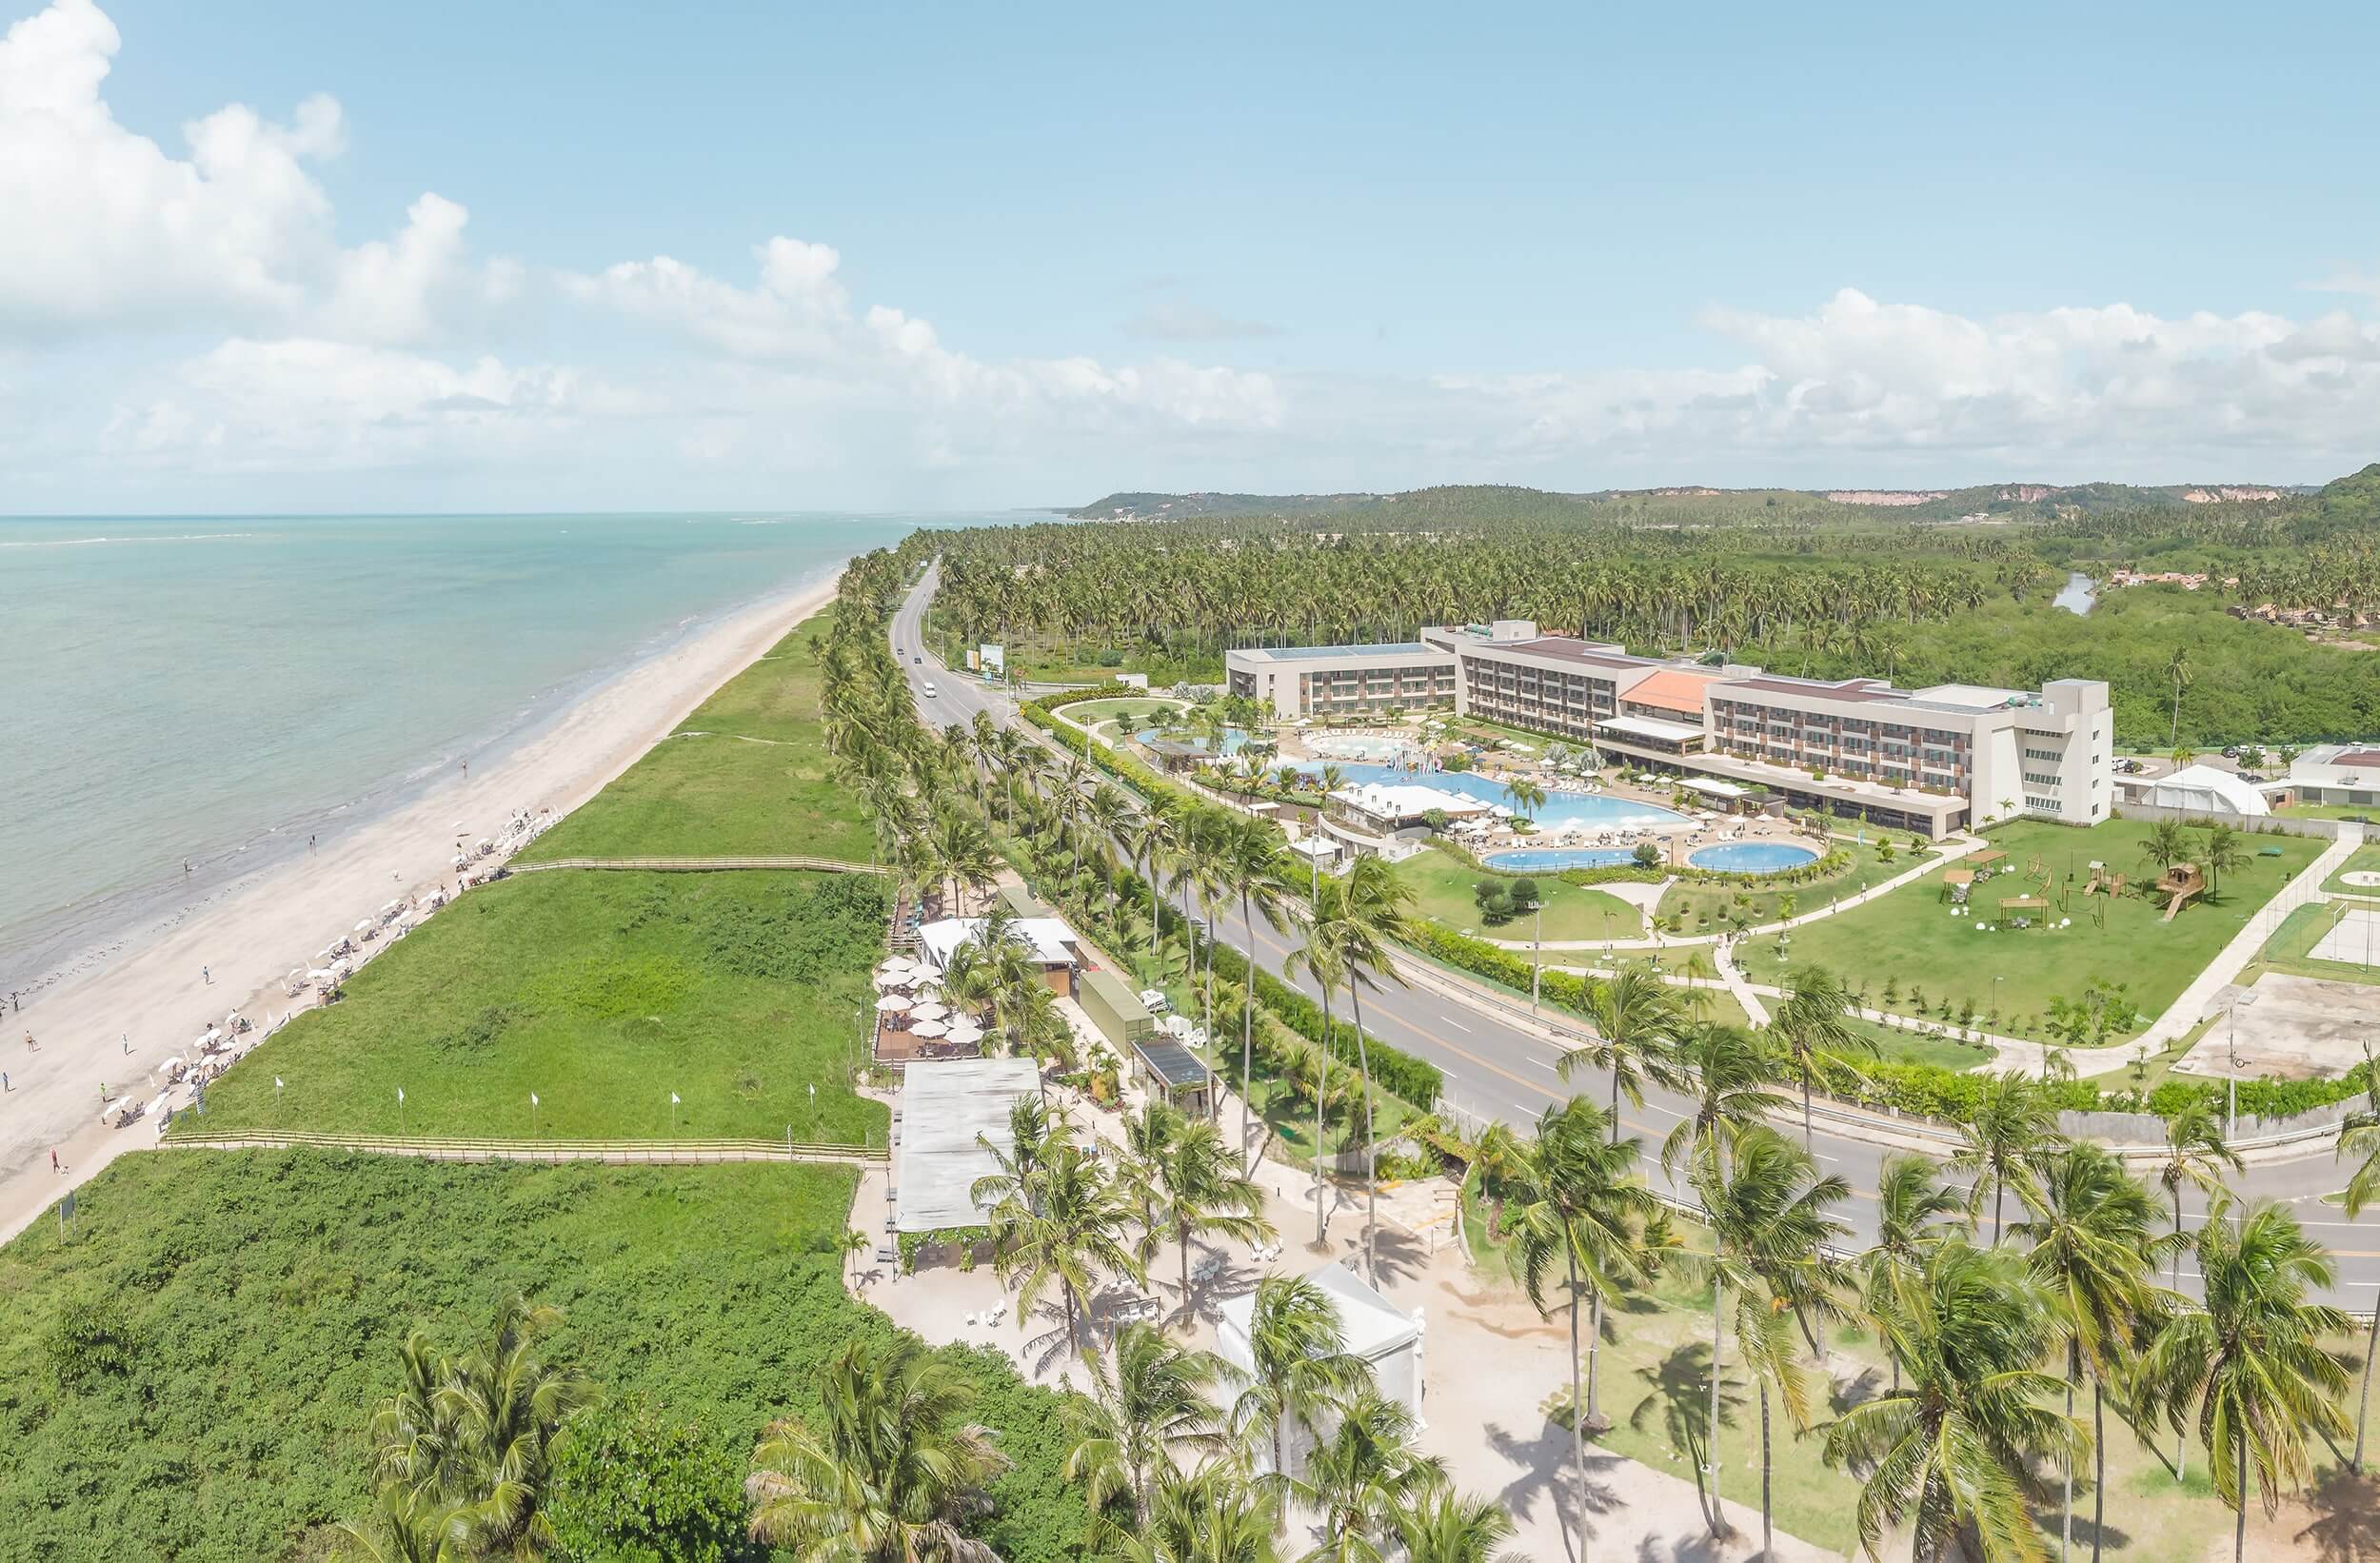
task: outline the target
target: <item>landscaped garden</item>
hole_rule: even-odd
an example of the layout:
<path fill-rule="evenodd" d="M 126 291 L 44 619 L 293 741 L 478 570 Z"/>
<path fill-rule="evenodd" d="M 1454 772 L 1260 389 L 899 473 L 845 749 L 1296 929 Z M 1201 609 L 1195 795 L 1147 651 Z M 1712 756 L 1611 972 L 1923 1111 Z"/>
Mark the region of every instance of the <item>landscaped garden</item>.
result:
<path fill-rule="evenodd" d="M 2019 872 L 1975 882 L 1967 910 L 1954 914 L 1946 901 L 1940 868 L 1879 900 L 1795 929 L 1782 949 L 1776 935 L 1744 940 L 1737 962 L 1755 981 L 1773 981 L 1792 964 L 1815 964 L 1841 973 L 1871 1007 L 1981 1023 L 2005 1034 L 2047 1038 L 2049 1019 L 2058 1005 L 2128 1013 L 2132 1023 L 2104 1028 L 2109 1040 L 2134 1034 L 2172 1000 L 2295 873 L 2318 857 L 2324 842 L 2282 834 L 2243 837 L 2244 861 L 2218 876 L 2219 893 L 2200 896 L 2168 921 L 2165 899 L 2143 893 L 2161 870 L 2143 851 L 2152 826 L 2120 819 L 2086 829 L 2022 821 L 1991 831 L 1988 840 Z M 1994 920 L 2000 900 L 2043 895 L 2050 906 L 2032 913 L 2033 927 L 1977 931 L 1975 922 Z M 2126 895 L 2084 894 L 2092 860 L 2129 878 Z M 2035 861 L 2047 877 L 2047 886 L 2029 873 Z"/>
<path fill-rule="evenodd" d="M 832 611 L 797 624 L 767 655 L 723 686 L 665 740 L 520 854 L 523 862 L 572 858 L 800 855 L 860 862 L 870 861 L 875 841 L 856 792 L 832 775 L 823 740 L 818 655 Z"/>
<path fill-rule="evenodd" d="M 1414 913 L 1454 929 L 1495 940 L 1527 941 L 1537 936 L 1537 919 L 1513 905 L 1510 888 L 1525 879 L 1543 904 L 1542 937 L 1549 941 L 1635 938 L 1642 933 L 1642 920 L 1635 906 L 1605 891 L 1574 885 L 1553 876 L 1507 876 L 1476 869 L 1448 852 L 1431 848 L 1396 864 L 1396 877 L 1415 890 Z M 1482 903 L 1478 889 L 1485 882 L 1502 890 L 1500 910 Z"/>
<path fill-rule="evenodd" d="M 704 1504 L 731 1547 L 744 1513 L 739 1486 L 761 1428 L 774 1416 L 818 1414 L 812 1369 L 847 1340 L 893 1334 L 883 1316 L 845 1296 L 837 1272 L 853 1179 L 840 1171 L 757 1164 L 645 1169 L 476 1165 L 328 1153 L 170 1151 L 123 1157 L 79 1191 L 70 1229 L 45 1217 L 0 1251 L 0 1296 L 11 1320 L 0 1345 L 0 1557 L 228 1559 L 326 1556 L 333 1521 L 362 1515 L 372 1489 L 367 1425 L 378 1401 L 401 1389 L 400 1343 L 419 1324 L 442 1351 L 480 1338 L 495 1296 L 510 1288 L 565 1314 L 539 1355 L 584 1376 L 605 1402 L 590 1433 L 643 1406 L 691 1437 L 679 1456 L 625 1466 L 595 1492 L 565 1483 L 551 1516 L 566 1536 L 627 1502 Z M 944 1348 L 979 1393 L 967 1415 L 991 1427 L 1011 1468 L 991 1489 L 999 1509 L 980 1532 L 1011 1563 L 1074 1557 L 1084 1519 L 1081 1495 L 1061 1478 L 1064 1447 L 1056 1396 L 1027 1387 L 994 1351 Z M 744 1555 L 687 1550 L 685 1533 L 643 1554 L 600 1545 L 574 1556 Z"/>
<path fill-rule="evenodd" d="M 1688 935 L 1767 924 L 1790 916 L 1816 911 L 1934 860 L 1936 853 L 1929 843 L 1913 846 L 1911 838 L 1883 836 L 1872 830 L 1863 839 L 1838 835 L 1825 845 L 1825 852 L 1845 855 L 1849 864 L 1840 875 L 1812 883 L 1741 886 L 1719 882 L 1681 880 L 1665 891 L 1656 913 Z"/>
<path fill-rule="evenodd" d="M 853 1095 L 846 1082 L 873 991 L 868 979 L 886 918 L 884 881 L 867 874 L 664 873 L 563 870 L 518 877 L 472 891 L 361 969 L 338 1003 L 304 1013 L 208 1090 L 205 1114 L 185 1120 L 192 1130 L 272 1129 L 453 1137 L 648 1138 L 737 1137 L 884 1144 L 886 1111 Z"/>

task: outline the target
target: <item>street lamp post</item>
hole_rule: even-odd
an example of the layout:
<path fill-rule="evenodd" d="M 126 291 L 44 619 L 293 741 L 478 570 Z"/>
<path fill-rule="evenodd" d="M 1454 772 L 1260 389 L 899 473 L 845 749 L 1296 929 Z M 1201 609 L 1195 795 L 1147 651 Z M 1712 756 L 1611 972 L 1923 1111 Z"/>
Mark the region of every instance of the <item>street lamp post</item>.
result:
<path fill-rule="evenodd" d="M 1538 1014 L 1540 986 L 1542 938 L 1542 900 L 1539 897 L 1532 902 L 1535 930 L 1533 942 L 1532 995 L 1532 1016 Z"/>

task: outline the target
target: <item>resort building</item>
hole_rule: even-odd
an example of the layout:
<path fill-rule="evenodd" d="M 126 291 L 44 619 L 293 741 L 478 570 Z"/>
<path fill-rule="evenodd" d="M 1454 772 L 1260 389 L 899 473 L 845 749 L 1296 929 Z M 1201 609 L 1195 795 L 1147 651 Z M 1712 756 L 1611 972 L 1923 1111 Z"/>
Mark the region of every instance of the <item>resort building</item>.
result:
<path fill-rule="evenodd" d="M 1227 650 L 1225 660 L 1229 694 L 1263 702 L 1278 722 L 1352 715 L 1396 708 L 1412 709 L 1456 702 L 1455 659 L 1442 649 L 1417 642 L 1350 646 L 1252 648 Z"/>
<path fill-rule="evenodd" d="M 1529 621 L 1499 621 L 1491 624 L 1427 629 L 1422 640 L 1455 658 L 1457 711 L 1582 742 L 1639 766 L 1760 786 L 1793 804 L 1934 837 L 2021 814 L 2085 825 L 2106 820 L 2112 807 L 2112 722 L 2106 684 L 2083 680 L 2053 681 L 2038 693 L 1960 683 L 1904 690 L 1877 679 L 1822 681 L 1770 674 L 1755 666 L 1660 660 L 1632 655 L 1617 645 L 1540 634 Z"/>
<path fill-rule="evenodd" d="M 2267 783 L 2267 792 L 2281 791 L 2299 803 L 2350 806 L 2380 806 L 2380 745 L 2357 744 L 2323 744 L 2300 752 L 2290 764 L 2285 782 Z"/>

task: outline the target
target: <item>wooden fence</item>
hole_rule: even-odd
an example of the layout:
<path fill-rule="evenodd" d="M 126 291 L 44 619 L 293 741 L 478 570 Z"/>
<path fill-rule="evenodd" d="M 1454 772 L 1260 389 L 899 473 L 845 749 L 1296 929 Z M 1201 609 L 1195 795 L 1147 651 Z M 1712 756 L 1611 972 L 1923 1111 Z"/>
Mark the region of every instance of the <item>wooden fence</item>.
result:
<path fill-rule="evenodd" d="M 565 869 L 665 872 L 704 872 L 755 870 L 803 870 L 878 875 L 888 874 L 887 867 L 803 855 L 688 858 L 570 858 L 507 864 L 510 873 L 524 873 Z"/>
<path fill-rule="evenodd" d="M 673 1164 L 769 1161 L 863 1167 L 887 1162 L 886 1149 L 754 1138 L 651 1140 L 519 1139 L 333 1134 L 303 1131 L 210 1131 L 176 1132 L 159 1141 L 160 1148 L 233 1149 L 318 1148 L 466 1161 L 597 1161 L 618 1164 Z"/>

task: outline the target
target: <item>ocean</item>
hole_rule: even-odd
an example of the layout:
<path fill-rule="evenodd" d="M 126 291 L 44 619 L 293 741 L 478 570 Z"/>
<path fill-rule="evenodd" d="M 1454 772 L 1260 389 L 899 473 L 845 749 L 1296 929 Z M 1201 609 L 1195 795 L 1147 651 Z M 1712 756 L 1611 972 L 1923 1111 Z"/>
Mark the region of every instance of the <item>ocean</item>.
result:
<path fill-rule="evenodd" d="M 750 514 L 69 519 L 0 519 L 0 999 L 87 952 L 302 850 L 310 832 L 329 835 L 379 818 L 462 760 L 499 755 L 597 684 L 745 605 L 822 579 L 846 557 L 896 542 L 920 525 L 983 524 L 1020 517 Z"/>

